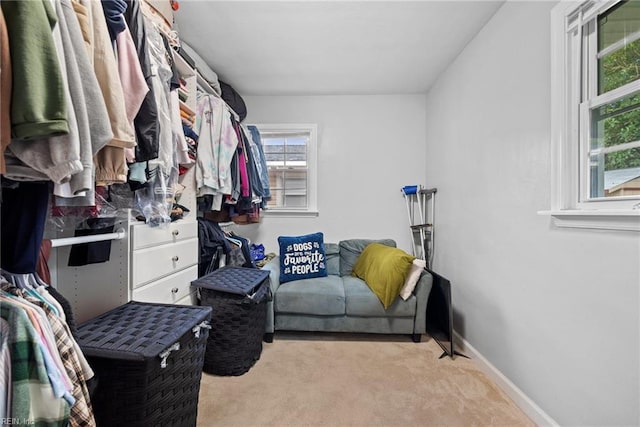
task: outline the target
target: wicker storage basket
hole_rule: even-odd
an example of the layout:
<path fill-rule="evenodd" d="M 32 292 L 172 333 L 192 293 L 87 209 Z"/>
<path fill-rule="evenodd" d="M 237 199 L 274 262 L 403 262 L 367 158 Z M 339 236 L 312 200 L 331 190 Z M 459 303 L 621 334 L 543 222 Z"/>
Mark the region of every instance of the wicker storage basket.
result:
<path fill-rule="evenodd" d="M 265 332 L 266 320 L 266 303 L 270 299 L 269 272 L 265 270 L 239 267 L 223 267 L 192 282 L 192 286 L 197 288 L 200 295 L 200 305 L 209 306 L 213 308 L 212 329 L 208 340 L 203 371 L 218 375 L 241 375 L 248 371 L 260 357 L 262 349 L 262 340 Z"/>
<path fill-rule="evenodd" d="M 129 302 L 81 325 L 79 329 L 78 341 L 97 377 L 97 387 L 91 399 L 98 427 L 126 426 L 196 426 L 198 398 L 211 312 L 211 308 L 205 307 Z"/>

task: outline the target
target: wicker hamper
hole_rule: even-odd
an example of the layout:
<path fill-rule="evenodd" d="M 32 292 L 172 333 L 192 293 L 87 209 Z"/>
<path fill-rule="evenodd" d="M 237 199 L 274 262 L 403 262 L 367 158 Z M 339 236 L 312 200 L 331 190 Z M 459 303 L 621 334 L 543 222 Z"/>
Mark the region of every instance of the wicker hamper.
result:
<path fill-rule="evenodd" d="M 271 296 L 269 282 L 269 271 L 240 267 L 223 267 L 192 282 L 192 287 L 198 288 L 201 305 L 213 307 L 212 328 L 208 340 L 203 371 L 218 375 L 241 375 L 248 371 L 260 357 L 262 349 L 262 340 L 265 332 L 266 320 L 266 305 Z"/>
<path fill-rule="evenodd" d="M 97 377 L 97 387 L 92 396 L 92 403 L 97 425 L 101 427 L 124 426 L 196 426 L 198 397 L 212 308 L 206 307 L 129 302 L 81 325 L 78 330 L 78 341 Z"/>

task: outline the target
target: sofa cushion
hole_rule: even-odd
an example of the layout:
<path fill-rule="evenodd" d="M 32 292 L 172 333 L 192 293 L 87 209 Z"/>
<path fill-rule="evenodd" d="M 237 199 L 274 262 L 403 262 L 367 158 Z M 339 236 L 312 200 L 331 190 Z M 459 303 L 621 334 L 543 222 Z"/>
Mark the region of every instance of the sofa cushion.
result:
<path fill-rule="evenodd" d="M 280 253 L 280 282 L 283 283 L 296 280 L 327 276 L 325 253 L 323 237 L 323 233 L 319 232 L 300 236 L 282 236 L 278 237 Z"/>
<path fill-rule="evenodd" d="M 353 268 L 353 275 L 363 279 L 384 305 L 385 309 L 389 307 L 395 300 L 398 296 L 413 262 L 415 258 L 401 249 L 391 247 L 377 243 L 372 243 L 364 249 Z"/>
<path fill-rule="evenodd" d="M 396 247 L 395 241 L 388 239 L 377 240 L 365 239 L 351 239 L 347 240 L 339 241 L 340 253 L 340 276 L 351 276 L 353 267 L 364 248 L 371 243 L 380 243 L 392 247 Z"/>
<path fill-rule="evenodd" d="M 406 301 L 399 298 L 385 310 L 379 299 L 371 290 L 364 281 L 356 277 L 343 277 L 346 303 L 346 314 L 349 316 L 374 317 L 411 317 L 415 316 L 416 306 L 416 297 L 412 294 Z"/>
<path fill-rule="evenodd" d="M 281 284 L 278 288 L 274 297 L 274 308 L 276 312 L 305 314 L 318 315 L 345 315 L 345 295 L 342 277 L 330 275 L 322 278 L 316 278 L 297 280 Z"/>
<path fill-rule="evenodd" d="M 327 274 L 332 275 L 340 275 L 339 266 L 340 268 L 340 254 L 339 245 L 336 243 L 325 243 L 326 266 L 327 270 Z"/>

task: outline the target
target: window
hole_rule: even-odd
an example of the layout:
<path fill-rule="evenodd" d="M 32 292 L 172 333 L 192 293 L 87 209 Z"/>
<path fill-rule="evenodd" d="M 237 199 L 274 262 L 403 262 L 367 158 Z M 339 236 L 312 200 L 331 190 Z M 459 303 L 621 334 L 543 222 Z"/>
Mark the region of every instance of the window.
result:
<path fill-rule="evenodd" d="M 640 1 L 627 0 L 603 2 L 586 1 L 579 4 L 562 2 L 554 8 L 552 18 L 552 185 L 552 215 L 559 217 L 570 215 L 589 220 L 588 228 L 607 228 L 640 230 L 640 136 Z M 597 217 L 615 217 L 613 226 L 608 226 L 604 218 L 599 226 L 592 221 Z"/>
<path fill-rule="evenodd" d="M 317 126 L 313 124 L 284 124 L 280 125 L 262 124 L 257 126 L 260 132 L 268 169 L 270 185 L 271 198 L 268 203 L 266 213 L 296 215 L 317 215 L 317 164 Z"/>

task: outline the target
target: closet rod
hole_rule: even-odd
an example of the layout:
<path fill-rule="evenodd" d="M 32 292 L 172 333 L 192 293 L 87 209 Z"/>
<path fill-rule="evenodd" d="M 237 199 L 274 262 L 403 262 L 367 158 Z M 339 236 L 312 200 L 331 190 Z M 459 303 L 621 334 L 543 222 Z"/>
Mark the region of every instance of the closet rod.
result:
<path fill-rule="evenodd" d="M 122 228 L 118 228 L 116 232 L 105 234 L 93 235 L 89 236 L 71 237 L 65 238 L 51 239 L 52 246 L 53 248 L 58 247 L 71 245 L 76 244 L 95 242 L 101 241 L 112 240 L 119 240 L 124 238 L 126 234 L 125 230 Z"/>

